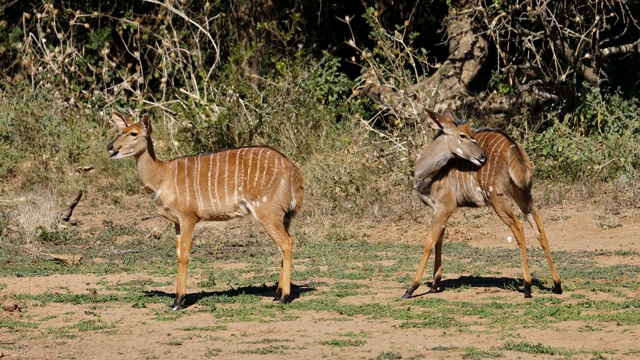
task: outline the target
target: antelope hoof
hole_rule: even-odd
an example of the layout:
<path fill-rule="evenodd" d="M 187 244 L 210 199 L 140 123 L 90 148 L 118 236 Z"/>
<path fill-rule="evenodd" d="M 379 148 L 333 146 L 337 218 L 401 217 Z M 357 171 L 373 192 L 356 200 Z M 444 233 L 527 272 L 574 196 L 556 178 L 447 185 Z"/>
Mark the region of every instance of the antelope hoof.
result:
<path fill-rule="evenodd" d="M 531 291 L 531 284 L 524 283 L 524 297 L 527 298 L 532 298 Z"/>
<path fill-rule="evenodd" d="M 418 286 L 414 285 L 410 286 L 402 297 L 404 299 L 410 299 L 413 295 L 414 291 L 416 290 Z"/>
<path fill-rule="evenodd" d="M 184 304 L 185 296 L 186 295 L 180 295 L 178 296 L 177 296 L 172 307 L 172 310 L 176 311 L 182 308 Z"/>
<path fill-rule="evenodd" d="M 558 294 L 562 294 L 562 288 L 561 283 L 556 283 L 555 285 L 554 283 L 554 288 L 552 290 L 553 293 Z"/>

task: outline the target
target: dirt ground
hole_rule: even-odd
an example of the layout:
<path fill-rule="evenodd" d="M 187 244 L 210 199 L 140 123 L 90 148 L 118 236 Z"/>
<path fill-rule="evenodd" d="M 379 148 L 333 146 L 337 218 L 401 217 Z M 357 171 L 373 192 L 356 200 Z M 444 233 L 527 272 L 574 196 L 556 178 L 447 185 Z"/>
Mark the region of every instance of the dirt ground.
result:
<path fill-rule="evenodd" d="M 504 341 L 504 332 L 490 332 L 483 328 L 468 332 L 423 328 L 413 329 L 401 328 L 396 320 L 375 320 L 359 317 L 346 318 L 334 313 L 303 311 L 293 314 L 297 319 L 229 323 L 220 321 L 214 312 L 199 312 L 197 303 L 188 308 L 178 321 L 155 321 L 156 312 L 166 310 L 167 304 L 151 304 L 144 308 L 136 308 L 128 304 L 108 303 L 103 306 L 48 303 L 44 306 L 31 306 L 24 309 L 20 316 L 38 319 L 51 317 L 28 337 L 0 327 L 0 343 L 11 347 L 0 347 L 0 358 L 17 359 L 199 359 L 212 357 L 242 359 L 283 357 L 315 359 L 322 358 L 429 358 L 442 359 L 462 356 L 465 352 L 433 351 L 435 346 L 464 348 L 469 345 L 489 353 L 496 341 Z M 633 209 L 612 219 L 585 205 L 548 207 L 541 211 L 546 226 L 552 252 L 560 250 L 573 251 L 605 251 L 610 255 L 597 258 L 605 264 L 640 264 L 638 255 L 624 256 L 624 251 L 638 251 L 640 247 L 640 211 Z M 634 358 L 640 348 L 640 328 L 604 323 L 599 331 L 581 331 L 585 324 L 578 322 L 562 322 L 543 327 L 520 327 L 507 334 L 514 339 L 582 352 L 572 358 L 593 358 L 587 351 L 614 350 L 613 358 Z M 156 277 L 140 273 L 101 276 L 89 275 L 61 275 L 23 278 L 3 277 L 0 282 L 7 284 L 3 294 L 37 293 L 64 291 L 82 293 L 111 284 L 138 279 L 148 279 L 173 282 L 173 278 Z M 460 209 L 451 220 L 446 241 L 468 242 L 476 247 L 511 248 L 517 254 L 515 241 L 509 241 L 510 231 L 494 216 L 484 216 L 482 227 L 467 219 L 469 210 Z M 425 226 L 409 220 L 400 220 L 394 223 L 385 223 L 367 230 L 369 241 L 397 241 L 422 243 Z M 44 335 L 42 330 L 97 317 L 107 324 L 116 324 L 115 330 L 109 332 L 88 331 L 66 338 Z M 472 301 L 502 293 L 512 293 L 514 307 L 527 300 L 503 288 L 472 287 L 461 291 L 447 291 L 428 295 L 450 300 L 457 299 Z M 402 293 L 397 284 L 375 280 L 369 283 L 372 288 L 367 297 L 351 297 L 347 300 L 385 303 L 397 299 Z M 369 333 L 365 346 L 333 347 L 320 343 L 337 333 L 361 333 Z M 275 353 L 262 355 L 247 351 L 266 344 L 286 344 L 286 355 Z M 550 358 L 555 356 L 506 351 L 500 351 L 504 358 Z M 99 220 L 80 206 L 76 212 L 86 226 Z M 198 275 L 189 279 L 189 293 L 210 290 L 194 287 Z M 173 284 L 152 289 L 173 294 Z M 529 249 L 539 246 L 528 232 Z M 566 299 L 572 292 L 566 291 L 563 295 L 541 294 L 535 296 L 558 296 Z M 181 331 L 185 327 L 203 328 L 199 331 Z M 463 275 L 446 273 L 445 278 L 451 279 Z M 601 298 L 613 298 L 614 294 L 600 293 Z M 271 298 L 266 296 L 260 301 L 271 302 Z M 305 301 L 303 293 L 296 301 Z M 640 274 L 627 274 L 637 277 L 640 282 Z M 416 267 L 420 254 L 416 254 Z M 518 276 L 509 270 L 510 276 Z M 293 276 L 295 282 L 295 259 Z M 231 261 L 227 266 L 235 266 Z"/>

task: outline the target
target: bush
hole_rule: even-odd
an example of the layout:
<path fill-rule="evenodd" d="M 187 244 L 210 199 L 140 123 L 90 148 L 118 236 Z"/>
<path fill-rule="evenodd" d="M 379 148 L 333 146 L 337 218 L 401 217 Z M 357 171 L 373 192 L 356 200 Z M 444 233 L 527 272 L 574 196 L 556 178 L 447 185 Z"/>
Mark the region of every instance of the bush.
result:
<path fill-rule="evenodd" d="M 191 152 L 203 152 L 247 145 L 270 145 L 299 160 L 308 158 L 310 154 L 325 146 L 330 137 L 335 137 L 335 131 L 342 126 L 341 119 L 348 117 L 348 110 L 343 100 L 350 91 L 350 82 L 339 70 L 338 60 L 328 55 L 320 61 L 310 62 L 302 51 L 292 59 L 282 58 L 272 59 L 275 68 L 268 78 L 259 79 L 254 82 L 248 81 L 243 72 L 241 57 L 232 58 L 230 63 L 216 75 L 218 85 L 218 93 L 211 104 L 196 104 L 184 109 L 180 117 L 185 117 L 184 126 L 180 131 L 180 139 L 185 144 L 189 144 Z"/>
<path fill-rule="evenodd" d="M 0 90 L 0 154 L 3 160 L 0 166 L 0 178 L 4 179 L 26 175 L 25 182 L 45 180 L 66 172 L 68 167 L 80 163 L 86 155 L 92 141 L 93 125 L 83 115 L 84 111 L 75 106 L 69 105 L 54 89 L 44 88 L 32 92 L 23 82 L 4 91 Z"/>
<path fill-rule="evenodd" d="M 599 88 L 592 88 L 585 101 L 574 114 L 569 114 L 560 120 L 554 114 L 549 117 L 553 125 L 541 134 L 535 134 L 526 138 L 523 144 L 536 165 L 536 174 L 538 178 L 553 180 L 567 180 L 572 182 L 613 181 L 629 181 L 635 179 L 640 168 L 640 146 L 637 141 L 640 136 L 640 108 L 637 100 L 624 100 L 617 94 L 601 95 Z"/>

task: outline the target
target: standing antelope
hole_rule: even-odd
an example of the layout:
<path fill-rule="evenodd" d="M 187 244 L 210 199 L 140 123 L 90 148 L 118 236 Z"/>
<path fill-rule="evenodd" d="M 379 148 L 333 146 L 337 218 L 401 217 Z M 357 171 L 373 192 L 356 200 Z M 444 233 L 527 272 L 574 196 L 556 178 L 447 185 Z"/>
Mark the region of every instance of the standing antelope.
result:
<path fill-rule="evenodd" d="M 446 223 L 458 206 L 478 207 L 491 205 L 502 221 L 511 229 L 519 247 L 522 260 L 525 298 L 531 297 L 531 277 L 527 259 L 524 231 L 521 223 L 511 210 L 509 198 L 516 203 L 536 232 L 539 241 L 546 255 L 551 271 L 554 284 L 553 293 L 562 294 L 561 281 L 554 265 L 543 226 L 538 215 L 531 195 L 532 179 L 532 168 L 529 158 L 522 148 L 504 133 L 497 131 L 480 131 L 472 134 L 468 124 L 456 118 L 454 114 L 448 110 L 442 115 L 427 110 L 429 126 L 437 131 L 435 138 L 424 150 L 416 163 L 415 172 L 415 188 L 421 201 L 433 209 L 433 216 L 424 246 L 424 251 L 417 272 L 403 298 L 411 298 L 414 292 L 420 285 L 432 249 L 435 245 L 434 280 L 430 290 L 437 291 L 442 275 L 441 256 L 442 244 Z"/>
<path fill-rule="evenodd" d="M 279 247 L 282 253 L 281 270 L 275 295 L 282 302 L 286 302 L 290 292 L 292 257 L 292 239 L 288 231 L 292 217 L 301 209 L 303 201 L 303 180 L 299 168 L 277 150 L 266 147 L 243 147 L 212 153 L 186 156 L 167 161 L 161 161 L 156 158 L 151 137 L 152 128 L 147 115 L 143 116 L 142 121 L 133 123 L 117 112 L 112 112 L 112 120 L 121 133 L 106 147 L 112 160 L 133 156 L 136 160 L 138 173 L 143 186 L 150 194 L 160 214 L 175 225 L 178 274 L 173 310 L 181 309 L 186 295 L 186 283 L 188 260 L 191 251 L 195 224 L 201 220 L 224 221 L 252 214 Z"/>

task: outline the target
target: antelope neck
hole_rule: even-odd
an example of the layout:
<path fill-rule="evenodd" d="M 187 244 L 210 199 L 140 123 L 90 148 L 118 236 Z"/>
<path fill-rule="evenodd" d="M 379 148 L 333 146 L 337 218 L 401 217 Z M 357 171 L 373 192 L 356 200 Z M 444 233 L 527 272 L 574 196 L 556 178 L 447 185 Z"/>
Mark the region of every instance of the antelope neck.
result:
<path fill-rule="evenodd" d="M 438 136 L 427 146 L 417 161 L 415 175 L 416 182 L 415 187 L 419 192 L 429 187 L 442 168 L 455 156 L 450 153 L 446 146 L 446 143 L 443 136 Z"/>
<path fill-rule="evenodd" d="M 162 174 L 164 163 L 156 159 L 152 141 L 149 136 L 147 139 L 147 146 L 143 152 L 135 156 L 138 174 L 143 186 L 149 191 L 154 192 L 160 189 L 164 178 Z"/>

